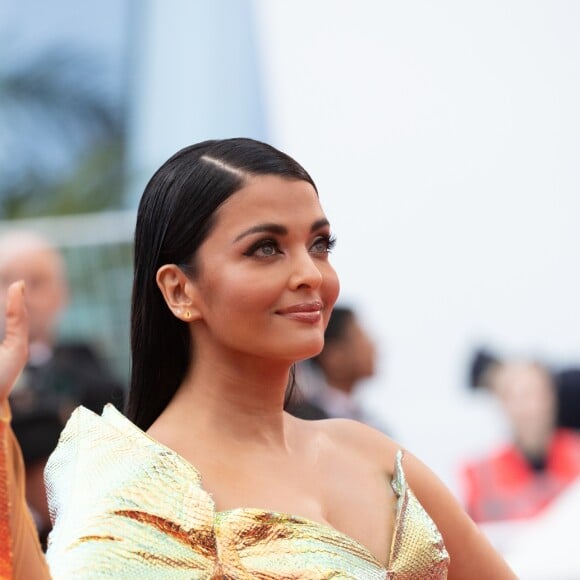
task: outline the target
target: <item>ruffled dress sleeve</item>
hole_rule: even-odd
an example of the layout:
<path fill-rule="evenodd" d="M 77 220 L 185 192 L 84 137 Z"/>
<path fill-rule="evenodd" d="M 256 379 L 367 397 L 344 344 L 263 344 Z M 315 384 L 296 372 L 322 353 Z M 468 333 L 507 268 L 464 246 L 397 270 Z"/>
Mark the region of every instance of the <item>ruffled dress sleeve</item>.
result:
<path fill-rule="evenodd" d="M 0 579 L 32 579 L 39 580 L 50 579 L 48 567 L 38 539 L 36 528 L 27 506 L 25 496 L 25 476 L 24 465 L 20 449 L 10 426 L 11 415 L 8 401 L 0 403 Z"/>

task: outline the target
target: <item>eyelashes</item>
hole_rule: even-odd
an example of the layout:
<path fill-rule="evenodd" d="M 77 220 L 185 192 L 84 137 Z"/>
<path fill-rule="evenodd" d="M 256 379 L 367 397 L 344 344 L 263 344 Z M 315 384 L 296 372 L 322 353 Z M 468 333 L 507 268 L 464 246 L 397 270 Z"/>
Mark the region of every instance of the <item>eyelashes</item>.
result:
<path fill-rule="evenodd" d="M 264 238 L 258 240 L 251 245 L 243 254 L 249 257 L 268 258 L 283 253 L 279 243 L 276 239 L 268 238 Z M 310 247 L 310 252 L 317 254 L 329 254 L 335 246 L 337 238 L 333 235 L 319 235 L 314 241 Z"/>
<path fill-rule="evenodd" d="M 275 240 L 267 238 L 259 240 L 252 244 L 243 254 L 250 257 L 269 257 L 281 253 L 281 251 L 278 242 Z"/>
<path fill-rule="evenodd" d="M 324 236 L 325 242 L 326 240 L 327 252 L 329 253 L 333 250 L 337 242 L 336 236 L 333 234 L 329 234 L 331 235 Z"/>
<path fill-rule="evenodd" d="M 335 246 L 336 242 L 336 237 L 332 235 L 324 235 L 317 237 L 311 247 L 311 251 L 322 254 L 329 254 Z M 319 247 L 321 249 L 315 249 Z"/>

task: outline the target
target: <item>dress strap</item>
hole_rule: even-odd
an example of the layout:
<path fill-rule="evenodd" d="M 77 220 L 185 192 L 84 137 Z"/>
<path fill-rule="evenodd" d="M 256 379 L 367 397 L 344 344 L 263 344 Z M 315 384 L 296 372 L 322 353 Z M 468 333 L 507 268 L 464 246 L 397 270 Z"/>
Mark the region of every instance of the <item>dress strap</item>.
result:
<path fill-rule="evenodd" d="M 404 495 L 407 488 L 407 484 L 402 464 L 403 456 L 403 450 L 399 449 L 396 454 L 395 461 L 393 476 L 391 482 L 391 486 L 394 492 L 400 500 Z"/>

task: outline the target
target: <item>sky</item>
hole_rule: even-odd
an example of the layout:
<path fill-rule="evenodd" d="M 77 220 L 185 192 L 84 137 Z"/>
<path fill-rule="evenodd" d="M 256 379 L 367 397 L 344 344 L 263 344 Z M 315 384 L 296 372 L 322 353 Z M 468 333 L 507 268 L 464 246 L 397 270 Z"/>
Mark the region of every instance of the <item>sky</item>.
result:
<path fill-rule="evenodd" d="M 0 46 L 11 62 L 31 58 L 50 47 L 61 46 L 80 51 L 102 63 L 104 79 L 113 94 L 119 94 L 123 89 L 124 82 L 123 78 L 124 56 L 127 47 L 129 11 L 132 4 L 131 0 L 106 0 L 79 2 L 72 0 L 53 0 L 46 2 L 35 0 L 0 0 L 0 12 L 2 19 L 0 26 Z"/>

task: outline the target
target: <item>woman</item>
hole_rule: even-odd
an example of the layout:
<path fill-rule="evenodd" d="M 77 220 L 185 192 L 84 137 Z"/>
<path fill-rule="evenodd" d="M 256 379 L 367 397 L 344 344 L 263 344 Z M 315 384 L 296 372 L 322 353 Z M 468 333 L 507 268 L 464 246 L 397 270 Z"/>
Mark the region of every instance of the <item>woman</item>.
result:
<path fill-rule="evenodd" d="M 101 418 L 82 408 L 74 412 L 46 469 L 54 526 L 47 555 L 53 577 L 271 578 L 513 578 L 512 574 L 436 477 L 410 453 L 400 454 L 398 444 L 366 426 L 347 420 L 305 422 L 283 411 L 292 364 L 321 352 L 325 327 L 339 291 L 338 279 L 327 258 L 334 242 L 312 178 L 293 159 L 265 144 L 246 139 L 205 142 L 179 151 L 159 169 L 148 184 L 139 207 L 135 241 L 135 273 L 132 306 L 132 382 L 126 418 L 107 406 Z M 9 331 L 2 352 L 3 399 L 23 357 L 25 328 L 21 296 L 14 285 L 9 306 Z M 12 486 L 13 549 L 15 566 L 36 566 L 33 577 L 46 577 Z"/>

